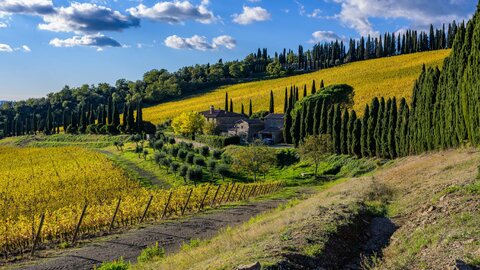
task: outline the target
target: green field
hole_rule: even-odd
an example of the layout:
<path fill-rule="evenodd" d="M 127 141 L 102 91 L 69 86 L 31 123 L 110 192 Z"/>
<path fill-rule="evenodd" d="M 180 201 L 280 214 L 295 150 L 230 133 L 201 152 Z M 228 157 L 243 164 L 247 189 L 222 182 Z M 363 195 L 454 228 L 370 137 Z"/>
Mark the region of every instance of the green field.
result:
<path fill-rule="evenodd" d="M 240 112 L 242 102 L 245 106 L 245 110 L 247 113 L 249 100 L 253 100 L 253 111 L 268 110 L 270 89 L 275 93 L 275 112 L 283 112 L 285 86 L 297 85 L 301 89 L 299 93 L 303 93 L 303 85 L 307 83 L 307 89 L 310 94 L 312 81 L 316 80 L 317 88 L 320 80 L 324 80 L 326 85 L 344 83 L 351 85 L 355 88 L 354 109 L 362 115 L 365 104 L 369 103 L 373 97 L 377 96 L 410 98 L 415 80 L 419 77 L 423 63 L 427 66 L 441 66 L 445 57 L 449 55 L 450 50 L 435 51 L 398 56 L 359 62 L 307 74 L 277 79 L 253 82 L 221 87 L 210 92 L 200 94 L 190 98 L 164 103 L 144 110 L 144 119 L 155 123 L 159 123 L 167 119 L 172 118 L 185 111 L 201 111 L 208 110 L 209 106 L 213 105 L 218 108 L 223 108 L 226 91 L 233 100 L 234 111 Z"/>

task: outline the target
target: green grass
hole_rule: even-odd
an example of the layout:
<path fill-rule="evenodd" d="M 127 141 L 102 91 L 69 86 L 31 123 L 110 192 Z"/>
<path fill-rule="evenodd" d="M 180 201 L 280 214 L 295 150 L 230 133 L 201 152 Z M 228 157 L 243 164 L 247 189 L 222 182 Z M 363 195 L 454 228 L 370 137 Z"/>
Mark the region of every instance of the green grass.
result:
<path fill-rule="evenodd" d="M 15 137 L 11 137 L 0 140 L 0 146 L 29 147 L 57 147 L 74 146 L 90 148 L 102 148 L 111 146 L 115 141 L 126 141 L 128 137 L 127 135 L 116 136 L 102 135 L 89 135 L 83 134 L 79 135 L 65 134 L 56 134 L 51 136 L 41 135 L 31 135 Z"/>
<path fill-rule="evenodd" d="M 441 50 L 365 61 L 353 63 L 338 67 L 311 73 L 283 78 L 251 82 L 220 87 L 208 92 L 203 92 L 197 95 L 179 100 L 164 103 L 144 110 L 144 119 L 156 123 L 160 123 L 167 119 L 170 119 L 185 111 L 206 111 L 211 104 L 218 108 L 224 108 L 225 93 L 228 92 L 229 98 L 233 98 L 234 111 L 240 112 L 241 102 L 247 107 L 250 98 L 253 102 L 253 111 L 268 110 L 269 106 L 269 96 L 270 90 L 274 90 L 275 102 L 275 112 L 283 112 L 285 87 L 295 85 L 302 89 L 305 83 L 310 92 L 312 80 L 316 80 L 317 88 L 320 80 L 324 80 L 327 85 L 345 83 L 354 87 L 355 95 L 354 99 L 355 103 L 353 108 L 361 115 L 366 104 L 371 102 L 372 98 L 376 96 L 395 97 L 400 98 L 405 96 L 408 100 L 411 96 L 414 83 L 418 77 L 424 64 L 428 67 L 441 66 L 445 57 L 449 55 L 450 50 Z"/>

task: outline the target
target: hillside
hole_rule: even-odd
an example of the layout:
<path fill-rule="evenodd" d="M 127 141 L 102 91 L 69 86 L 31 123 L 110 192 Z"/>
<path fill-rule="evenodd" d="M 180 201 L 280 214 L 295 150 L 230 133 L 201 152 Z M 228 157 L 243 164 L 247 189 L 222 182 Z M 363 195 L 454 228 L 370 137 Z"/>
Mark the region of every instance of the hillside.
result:
<path fill-rule="evenodd" d="M 245 104 L 245 109 L 248 110 L 248 101 L 252 99 L 254 112 L 261 110 L 268 110 L 269 98 L 269 91 L 273 89 L 275 97 L 275 112 L 283 112 L 285 87 L 296 85 L 301 88 L 306 84 L 309 93 L 313 79 L 317 82 L 317 90 L 320 80 L 324 80 L 326 84 L 347 83 L 355 88 L 355 102 L 354 109 L 361 113 L 366 103 L 370 102 L 373 97 L 377 96 L 394 97 L 392 96 L 410 98 L 415 80 L 419 77 L 423 63 L 428 67 L 442 66 L 443 59 L 449 55 L 450 50 L 442 50 L 429 52 L 404 55 L 393 57 L 358 62 L 335 68 L 327 69 L 307 74 L 271 80 L 253 82 L 221 87 L 216 90 L 185 99 L 164 103 L 144 110 L 144 119 L 155 123 L 159 123 L 187 110 L 201 111 L 207 110 L 210 105 L 221 108 L 224 106 L 225 92 L 233 99 L 234 110 L 240 112 L 241 103 Z"/>
<path fill-rule="evenodd" d="M 480 261 L 479 223 L 480 199 L 478 173 L 479 152 L 474 150 L 442 152 L 400 159 L 386 165 L 371 176 L 339 180 L 303 201 L 296 200 L 272 212 L 257 217 L 238 227 L 220 232 L 216 238 L 199 243 L 196 248 L 185 249 L 162 260 L 137 265 L 134 269 L 234 269 L 240 265 L 250 265 L 257 262 L 265 269 L 336 269 L 472 269 L 460 267 L 467 265 L 478 265 Z"/>

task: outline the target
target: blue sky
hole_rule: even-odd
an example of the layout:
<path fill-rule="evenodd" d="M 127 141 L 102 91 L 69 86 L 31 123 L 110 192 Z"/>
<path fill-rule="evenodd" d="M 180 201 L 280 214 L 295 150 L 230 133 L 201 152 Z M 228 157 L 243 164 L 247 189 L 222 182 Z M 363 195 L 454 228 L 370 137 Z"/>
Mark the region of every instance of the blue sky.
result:
<path fill-rule="evenodd" d="M 398 31 L 409 28 L 424 30 L 431 23 L 437 26 L 455 20 L 467 20 L 476 9 L 477 0 L 282 0 L 162 0 L 80 0 L 76 1 L 60 0 L 0 0 L 0 100 L 14 100 L 44 96 L 48 93 L 60 90 L 65 85 L 78 86 L 84 83 L 95 84 L 102 82 L 112 83 L 121 78 L 132 80 L 140 79 L 145 72 L 154 68 L 165 68 L 173 72 L 183 66 L 199 63 L 215 62 L 221 58 L 228 60 L 241 59 L 259 47 L 267 47 L 270 53 L 287 48 L 296 49 L 300 43 L 309 49 L 313 43 L 370 34 L 374 35 L 388 31 Z"/>

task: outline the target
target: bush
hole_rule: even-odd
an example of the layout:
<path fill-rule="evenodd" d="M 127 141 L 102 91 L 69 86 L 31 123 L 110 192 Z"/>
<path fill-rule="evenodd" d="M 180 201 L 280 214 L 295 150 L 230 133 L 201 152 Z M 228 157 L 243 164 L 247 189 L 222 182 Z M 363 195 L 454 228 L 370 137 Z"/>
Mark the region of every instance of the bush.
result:
<path fill-rule="evenodd" d="M 130 266 L 130 265 L 123 260 L 123 258 L 121 258 L 117 261 L 109 262 L 105 262 L 101 264 L 101 266 L 96 269 L 98 270 L 128 270 Z"/>
<path fill-rule="evenodd" d="M 193 164 L 194 163 L 194 159 L 195 155 L 192 153 L 188 153 L 186 157 L 186 162 L 190 164 Z"/>
<path fill-rule="evenodd" d="M 203 173 L 201 168 L 194 166 L 196 167 L 190 167 L 187 172 L 187 178 L 191 181 L 196 182 L 201 181 L 203 177 Z"/>
<path fill-rule="evenodd" d="M 137 259 L 138 262 L 144 262 L 142 263 L 148 262 L 155 258 L 161 258 L 165 257 L 165 251 L 163 247 L 161 249 L 159 246 L 158 241 L 155 245 L 155 246 L 148 247 L 142 250 L 141 254 Z"/>
<path fill-rule="evenodd" d="M 249 118 L 252 119 L 259 119 L 263 120 L 269 113 L 268 111 L 261 111 L 253 113 L 251 117 Z"/>
<path fill-rule="evenodd" d="M 300 160 L 298 154 L 295 149 L 282 149 L 276 153 L 276 161 L 278 167 L 283 167 L 290 166 L 297 163 Z"/>
<path fill-rule="evenodd" d="M 186 157 L 187 157 L 188 153 L 186 150 L 182 149 L 180 149 L 177 156 L 180 160 L 185 161 Z"/>
<path fill-rule="evenodd" d="M 186 178 L 189 167 L 187 165 L 183 164 L 184 165 L 181 165 L 178 171 L 180 176 L 184 178 L 185 180 Z"/>
<path fill-rule="evenodd" d="M 233 136 L 229 137 L 210 135 L 199 135 L 196 137 L 196 141 L 202 143 L 206 144 L 212 147 L 218 148 L 222 148 L 227 146 L 230 145 L 239 145 L 241 141 L 240 137 L 238 136 Z"/>
<path fill-rule="evenodd" d="M 225 176 L 226 178 L 230 173 L 230 169 L 227 165 L 223 164 L 221 164 L 216 167 L 216 171 L 222 178 L 222 180 L 225 180 Z"/>
<path fill-rule="evenodd" d="M 210 150 L 208 146 L 202 146 L 200 149 L 200 154 L 205 157 L 208 157 L 210 152 Z"/>
<path fill-rule="evenodd" d="M 194 159 L 193 163 L 196 165 L 204 167 L 206 165 L 205 160 L 203 157 L 194 157 Z"/>
<path fill-rule="evenodd" d="M 177 158 L 179 152 L 179 148 L 176 146 L 172 146 L 169 151 L 170 155 L 175 158 Z"/>
<path fill-rule="evenodd" d="M 212 153 L 213 158 L 218 160 L 221 159 L 222 151 L 218 150 L 214 150 Z"/>
<path fill-rule="evenodd" d="M 146 134 L 155 134 L 156 132 L 156 126 L 150 122 L 148 121 L 143 121 L 143 132 Z"/>
<path fill-rule="evenodd" d="M 168 143 L 173 145 L 173 144 L 177 143 L 176 142 L 175 138 L 171 137 L 170 139 L 169 137 Z"/>
<path fill-rule="evenodd" d="M 164 145 L 164 144 L 161 140 L 157 140 L 154 144 L 154 149 L 160 151 L 161 151 Z"/>
<path fill-rule="evenodd" d="M 156 152 L 158 153 L 155 153 L 154 157 L 155 163 L 156 163 L 160 165 L 162 160 L 165 158 L 165 154 L 164 154 L 160 152 Z"/>
<path fill-rule="evenodd" d="M 170 167 L 171 171 L 174 173 L 175 177 L 179 169 L 180 165 L 180 164 L 176 162 L 172 162 L 170 165 Z"/>

